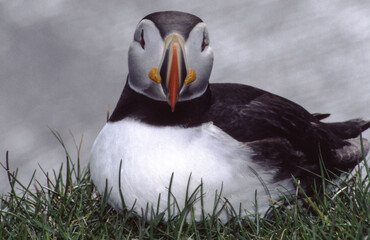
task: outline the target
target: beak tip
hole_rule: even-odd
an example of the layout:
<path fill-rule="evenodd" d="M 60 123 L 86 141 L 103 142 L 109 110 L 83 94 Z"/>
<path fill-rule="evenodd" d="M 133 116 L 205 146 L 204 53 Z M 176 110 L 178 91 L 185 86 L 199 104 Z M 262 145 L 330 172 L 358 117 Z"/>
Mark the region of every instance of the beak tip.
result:
<path fill-rule="evenodd" d="M 171 108 L 171 112 L 174 112 L 175 110 L 176 102 L 168 101 L 168 104 Z"/>

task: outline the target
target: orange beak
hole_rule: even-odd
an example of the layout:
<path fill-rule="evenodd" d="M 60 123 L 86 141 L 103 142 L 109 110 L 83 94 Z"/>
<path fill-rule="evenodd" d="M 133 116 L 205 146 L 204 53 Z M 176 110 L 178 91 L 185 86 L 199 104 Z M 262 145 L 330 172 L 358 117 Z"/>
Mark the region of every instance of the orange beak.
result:
<path fill-rule="evenodd" d="M 179 47 L 177 43 L 173 43 L 172 46 L 172 61 L 169 69 L 170 69 L 168 85 L 168 92 L 167 99 L 168 103 L 171 107 L 172 112 L 174 112 L 175 106 L 177 102 L 178 98 L 179 89 L 180 83 L 180 76 L 179 66 L 178 51 Z"/>
<path fill-rule="evenodd" d="M 160 68 L 160 78 L 166 80 L 161 82 L 165 93 L 167 97 L 167 101 L 173 113 L 175 111 L 175 107 L 177 103 L 180 91 L 184 83 L 184 81 L 187 76 L 187 71 L 185 63 L 184 54 L 183 47 L 184 49 L 184 41 L 182 37 L 176 34 L 171 34 L 166 40 L 165 50 L 164 57 L 162 64 Z"/>

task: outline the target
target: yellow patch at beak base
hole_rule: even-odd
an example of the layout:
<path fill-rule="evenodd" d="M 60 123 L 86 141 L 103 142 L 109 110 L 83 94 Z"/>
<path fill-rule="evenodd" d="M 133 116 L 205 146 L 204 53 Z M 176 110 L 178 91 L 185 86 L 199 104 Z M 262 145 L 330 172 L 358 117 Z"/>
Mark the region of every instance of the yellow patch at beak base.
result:
<path fill-rule="evenodd" d="M 196 80 L 196 74 L 194 70 L 193 69 L 189 69 L 187 77 L 184 82 L 185 85 L 187 85 Z"/>
<path fill-rule="evenodd" d="M 148 77 L 155 82 L 159 84 L 160 84 L 162 80 L 158 73 L 158 68 L 152 68 L 148 74 Z"/>

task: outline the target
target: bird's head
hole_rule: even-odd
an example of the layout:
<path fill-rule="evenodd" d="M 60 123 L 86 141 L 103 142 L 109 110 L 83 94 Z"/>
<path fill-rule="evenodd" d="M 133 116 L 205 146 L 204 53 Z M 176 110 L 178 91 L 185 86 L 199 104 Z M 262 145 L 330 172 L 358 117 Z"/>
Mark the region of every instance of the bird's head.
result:
<path fill-rule="evenodd" d="M 154 100 L 167 102 L 173 113 L 177 102 L 192 100 L 200 96 L 206 91 L 213 64 L 213 52 L 209 44 L 209 37 L 206 25 L 201 19 L 196 16 L 187 13 L 172 11 L 153 13 L 143 18 L 139 23 L 136 28 L 133 41 L 130 46 L 128 58 L 129 66 L 129 77 L 128 81 L 129 85 L 133 90 Z"/>

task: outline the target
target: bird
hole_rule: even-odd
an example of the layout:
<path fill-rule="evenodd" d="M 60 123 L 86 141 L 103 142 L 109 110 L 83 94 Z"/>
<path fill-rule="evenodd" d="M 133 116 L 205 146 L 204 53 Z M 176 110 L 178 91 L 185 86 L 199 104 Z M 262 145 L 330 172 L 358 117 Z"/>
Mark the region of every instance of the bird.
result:
<path fill-rule="evenodd" d="M 91 151 L 89 165 L 92 180 L 99 194 L 109 191 L 108 203 L 119 212 L 126 208 L 138 213 L 149 208 L 150 212 L 177 213 L 191 202 L 194 219 L 199 220 L 216 212 L 219 219 L 224 222 L 230 219 L 231 205 L 244 216 L 255 213 L 264 214 L 274 202 L 278 201 L 285 194 L 295 192 L 298 184 L 308 192 L 322 172 L 323 164 L 331 177 L 339 176 L 343 172 L 351 171 L 369 151 L 370 145 L 366 139 L 360 138 L 361 133 L 370 127 L 370 122 L 358 118 L 342 122 L 323 122 L 330 114 L 312 114 L 296 103 L 274 94 L 248 85 L 231 83 L 209 83 L 214 60 L 207 26 L 200 18 L 192 14 L 178 11 L 163 11 L 149 14 L 138 23 L 128 53 L 128 75 L 121 95 L 111 116 L 96 138 Z M 165 214 L 164 220 L 171 218 Z"/>

